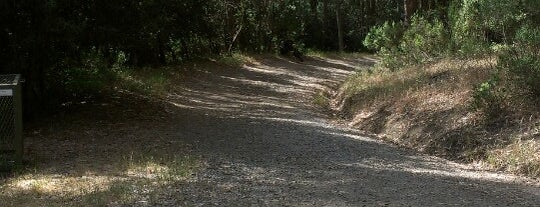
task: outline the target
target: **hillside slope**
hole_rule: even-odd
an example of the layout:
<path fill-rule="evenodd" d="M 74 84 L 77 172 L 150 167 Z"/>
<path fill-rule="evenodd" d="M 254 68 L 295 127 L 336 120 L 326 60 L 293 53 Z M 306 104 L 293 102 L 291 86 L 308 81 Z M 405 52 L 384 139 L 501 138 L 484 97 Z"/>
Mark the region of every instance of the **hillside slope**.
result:
<path fill-rule="evenodd" d="M 349 78 L 342 86 L 331 104 L 332 108 L 352 126 L 392 142 L 430 154 L 467 162 L 478 161 L 491 168 L 537 177 L 540 176 L 540 127 L 539 111 L 534 108 L 534 104 L 518 97 L 508 98 L 508 111 L 497 111 L 490 117 L 472 107 L 474 88 L 490 76 L 497 61 L 489 58 L 467 61 L 447 59 L 423 66 L 411 67 L 395 72 L 374 71 L 374 68 L 367 68 Z"/>

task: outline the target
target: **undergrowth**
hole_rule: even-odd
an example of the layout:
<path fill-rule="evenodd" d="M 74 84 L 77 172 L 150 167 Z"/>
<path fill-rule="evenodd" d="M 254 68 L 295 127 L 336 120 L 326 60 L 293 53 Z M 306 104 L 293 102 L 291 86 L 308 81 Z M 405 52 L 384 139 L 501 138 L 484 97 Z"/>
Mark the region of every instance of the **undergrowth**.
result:
<path fill-rule="evenodd" d="M 403 146 L 417 149 L 424 152 L 462 161 L 487 163 L 494 168 L 531 176 L 538 176 L 539 154 L 538 134 L 534 123 L 539 120 L 537 115 L 531 117 L 528 105 L 518 104 L 522 100 L 501 97 L 497 101 L 506 106 L 505 111 L 493 108 L 488 115 L 486 109 L 479 110 L 477 96 L 481 91 L 478 86 L 491 87 L 491 85 L 485 86 L 484 80 L 493 78 L 492 71 L 496 61 L 492 57 L 481 60 L 466 61 L 451 59 L 447 59 L 420 67 L 413 66 L 393 72 L 381 69 L 359 72 L 348 79 L 341 88 L 337 99 L 332 102 L 334 109 L 339 111 L 343 117 L 351 121 L 351 125 L 368 132 L 377 134 L 387 140 Z M 520 142 L 512 141 L 515 136 L 522 137 Z M 489 99 L 480 104 L 492 104 Z"/>
<path fill-rule="evenodd" d="M 209 67 L 226 69 L 239 66 L 250 60 L 248 56 L 237 54 L 229 56 L 216 56 L 179 64 L 160 67 L 127 67 L 124 63 L 125 59 L 121 56 L 112 64 L 106 62 L 98 52 L 87 56 L 84 64 L 53 75 L 61 82 L 57 90 L 67 94 L 60 115 L 49 118 L 43 118 L 36 130 L 28 133 L 34 145 L 43 144 L 45 150 L 36 150 L 35 154 L 29 153 L 28 165 L 5 177 L 0 177 L 0 206 L 113 206 L 154 205 L 174 196 L 174 200 L 182 200 L 181 195 L 171 195 L 174 189 L 181 185 L 197 171 L 202 163 L 200 158 L 187 154 L 186 144 L 176 138 L 169 140 L 158 128 L 147 135 L 143 133 L 131 136 L 130 126 L 136 129 L 158 126 L 162 121 L 162 117 L 170 115 L 152 102 L 146 97 L 157 98 L 165 97 L 172 87 L 194 71 L 205 70 Z M 77 99 L 90 99 L 96 96 L 103 96 L 109 98 L 104 100 L 82 101 Z M 48 146 L 57 147 L 61 150 L 49 150 Z M 42 128 L 52 130 L 49 132 L 41 132 Z M 64 156 L 69 159 L 53 159 Z M 100 150 L 85 152 L 94 148 Z M 56 139 L 60 139 L 62 143 L 58 144 Z"/>
<path fill-rule="evenodd" d="M 209 61 L 229 67 L 237 67 L 251 60 L 248 56 L 238 53 L 234 53 L 230 55 L 225 55 L 206 58 L 172 65 L 156 67 L 151 66 L 143 67 L 129 67 L 125 65 L 126 59 L 122 52 L 112 64 L 106 62 L 102 54 L 96 52 L 87 54 L 84 58 L 83 64 L 75 67 L 71 66 L 50 77 L 61 81 L 57 87 L 57 93 L 63 93 L 65 98 L 64 102 L 73 99 L 78 99 L 86 97 L 90 97 L 108 93 L 119 90 L 132 92 L 147 96 L 161 96 L 165 94 L 170 86 L 172 78 L 178 78 L 192 70 L 199 70 L 199 67 L 204 67 L 204 64 L 196 64 L 200 62 L 204 63 Z M 66 66 L 71 64 L 65 63 Z"/>
<path fill-rule="evenodd" d="M 538 141 L 530 140 L 526 140 L 516 139 L 513 143 L 505 147 L 498 149 L 493 150 L 488 153 L 487 156 L 486 162 L 498 169 L 503 169 L 512 172 L 520 174 L 524 174 L 529 175 L 535 177 L 540 177 L 540 145 Z"/>
<path fill-rule="evenodd" d="M 371 29 L 364 42 L 365 46 L 377 52 L 382 59 L 376 67 L 354 75 L 344 84 L 334 105 L 347 118 L 351 119 L 353 124 L 367 131 L 379 134 L 391 141 L 426 152 L 466 161 L 484 161 L 495 168 L 538 177 L 540 147 L 538 134 L 533 130 L 540 119 L 539 99 L 540 95 L 540 52 L 539 5 L 536 1 L 486 0 L 482 1 L 453 1 L 444 19 L 436 12 L 417 12 L 409 23 L 399 22 L 387 22 Z"/>

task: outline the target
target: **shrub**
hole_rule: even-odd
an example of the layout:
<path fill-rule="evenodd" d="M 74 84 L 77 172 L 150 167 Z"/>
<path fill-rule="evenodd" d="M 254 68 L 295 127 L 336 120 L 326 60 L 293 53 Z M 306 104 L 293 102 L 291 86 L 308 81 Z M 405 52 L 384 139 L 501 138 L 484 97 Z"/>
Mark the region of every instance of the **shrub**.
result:
<path fill-rule="evenodd" d="M 483 17 L 480 8 L 480 4 L 479 0 L 465 0 L 461 1 L 453 1 L 449 11 L 449 15 L 451 31 L 451 38 L 450 38 L 452 50 L 456 52 L 457 55 L 469 57 L 467 56 L 482 54 L 486 52 L 489 44 L 484 40 L 484 28 L 481 23 Z"/>
<path fill-rule="evenodd" d="M 400 56 L 404 55 L 400 50 L 399 46 L 401 42 L 405 28 L 403 23 L 389 22 L 385 22 L 383 25 L 373 27 L 367 35 L 364 41 L 364 45 L 369 49 L 377 51 L 377 53 L 382 59 L 380 65 L 389 69 L 394 70 L 403 66 Z"/>
<path fill-rule="evenodd" d="M 498 118 L 504 114 L 505 109 L 504 105 L 505 101 L 505 91 L 503 87 L 499 83 L 500 79 L 497 73 L 488 80 L 475 86 L 473 93 L 472 107 L 476 110 L 482 111 L 487 119 L 494 119 Z"/>
<path fill-rule="evenodd" d="M 515 81 L 514 82 L 519 87 L 530 93 L 530 95 L 536 98 L 540 97 L 540 28 L 527 24 L 518 29 L 514 38 L 516 42 L 507 50 L 500 55 L 500 67 L 508 71 L 509 73 Z"/>
<path fill-rule="evenodd" d="M 473 95 L 473 108 L 483 111 L 489 118 L 496 118 L 509 102 L 513 102 L 508 97 L 518 97 L 538 99 L 540 96 L 540 29 L 529 24 L 524 24 L 516 33 L 512 38 L 515 42 L 511 45 L 496 47 L 499 52 L 499 61 L 494 75 L 487 81 L 475 87 Z"/>
<path fill-rule="evenodd" d="M 105 59 L 101 53 L 96 50 L 91 50 L 81 55 L 81 58 L 76 60 L 67 58 L 63 60 L 53 67 L 54 69 L 48 75 L 49 88 L 52 88 L 58 95 L 60 97 L 69 99 L 69 97 L 83 97 L 96 94 L 103 90 L 107 85 L 108 82 L 112 82 L 114 76 L 107 66 Z"/>
<path fill-rule="evenodd" d="M 435 58 L 443 55 L 447 50 L 448 40 L 448 36 L 445 28 L 443 22 L 436 17 L 425 17 L 421 15 L 415 15 L 412 19 L 411 24 L 406 27 L 401 23 L 391 22 L 386 22 L 382 25 L 373 27 L 365 38 L 364 43 L 367 48 L 377 51 L 378 55 L 382 57 L 381 65 L 391 70 L 395 70 L 407 65 L 429 62 Z"/>
<path fill-rule="evenodd" d="M 404 27 L 402 23 L 390 22 L 387 21 L 382 25 L 371 28 L 364 41 L 364 45 L 369 49 L 377 51 L 385 50 L 389 50 L 398 47 L 402 38 L 404 30 Z"/>
<path fill-rule="evenodd" d="M 427 62 L 437 57 L 444 55 L 447 50 L 448 35 L 441 20 L 437 18 L 429 18 L 417 15 L 413 17 L 410 25 L 405 32 L 402 40 L 400 44 L 400 49 L 406 54 L 408 58 L 406 61 L 413 63 L 422 63 Z"/>
<path fill-rule="evenodd" d="M 490 51 L 490 45 L 497 44 L 511 44 L 514 40 L 514 35 L 524 23 L 532 21 L 537 26 L 540 22 L 540 1 L 534 0 L 462 0 L 460 1 L 453 1 L 449 11 L 451 27 L 451 37 L 452 47 L 461 55 L 466 56 L 484 54 Z"/>

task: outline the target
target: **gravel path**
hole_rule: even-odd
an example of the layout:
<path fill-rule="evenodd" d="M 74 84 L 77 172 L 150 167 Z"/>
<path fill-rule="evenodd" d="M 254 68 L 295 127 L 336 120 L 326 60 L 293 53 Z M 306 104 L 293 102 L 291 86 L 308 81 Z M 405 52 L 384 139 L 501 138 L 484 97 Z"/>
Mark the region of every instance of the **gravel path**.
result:
<path fill-rule="evenodd" d="M 203 206 L 451 206 L 540 206 L 540 189 L 538 182 L 508 175 L 476 170 L 470 166 L 458 164 L 439 158 L 412 153 L 364 136 L 358 132 L 332 123 L 312 104 L 313 96 L 318 91 L 336 87 L 359 66 L 370 66 L 374 61 L 368 58 L 342 59 L 311 58 L 302 63 L 271 57 L 261 57 L 241 68 L 236 69 L 224 68 L 198 72 L 196 76 L 180 84 L 167 99 L 170 103 L 169 111 L 177 115 L 175 136 L 186 138 L 205 163 L 203 169 L 191 179 L 178 185 L 177 189 L 171 192 L 170 197 L 176 199 L 162 205 Z"/>

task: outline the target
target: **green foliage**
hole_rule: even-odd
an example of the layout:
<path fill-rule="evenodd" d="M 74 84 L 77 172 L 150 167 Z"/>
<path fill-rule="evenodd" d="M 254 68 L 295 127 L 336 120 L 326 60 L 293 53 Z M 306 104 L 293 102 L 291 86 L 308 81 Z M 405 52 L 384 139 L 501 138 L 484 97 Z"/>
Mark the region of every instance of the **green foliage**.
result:
<path fill-rule="evenodd" d="M 478 8 L 478 0 L 465 0 L 461 1 L 453 1 L 449 10 L 449 14 L 451 27 L 451 48 L 461 55 L 468 56 L 484 52 L 487 46 L 483 40 L 483 34 L 481 26 L 477 22 L 480 18 L 480 12 Z"/>
<path fill-rule="evenodd" d="M 97 51 L 93 50 L 83 54 L 80 62 L 67 59 L 64 60 L 54 67 L 56 69 L 49 73 L 47 78 L 49 83 L 52 84 L 48 87 L 57 90 L 56 93 L 61 94 L 64 98 L 77 97 L 83 97 L 99 93 L 106 88 L 108 83 L 112 82 L 114 76 L 111 71 L 107 71 L 107 65 L 104 61 L 103 55 Z"/>
<path fill-rule="evenodd" d="M 462 54 L 468 55 L 477 53 L 486 54 L 495 53 L 499 58 L 494 77 L 475 87 L 473 95 L 473 108 L 484 111 L 488 117 L 495 118 L 508 102 L 504 97 L 526 97 L 537 99 L 540 95 L 540 30 L 538 26 L 540 22 L 538 12 L 540 5 L 537 1 L 521 0 L 517 1 L 505 0 L 500 1 L 490 0 L 483 1 L 475 0 L 464 0 L 454 9 L 453 39 L 454 43 Z M 485 47 L 491 43 L 492 47 Z"/>
<path fill-rule="evenodd" d="M 517 84 L 519 88 L 522 88 L 529 92 L 530 95 L 535 98 L 540 98 L 540 28 L 527 24 L 519 28 L 514 38 L 515 40 L 515 44 L 500 55 L 500 67 L 508 71 L 514 80 L 514 84 Z"/>
<path fill-rule="evenodd" d="M 533 97 L 540 97 L 540 28 L 540 2 L 532 0 L 459 0 L 451 3 L 448 9 L 448 22 L 441 20 L 441 15 L 435 15 L 429 12 L 420 12 L 413 16 L 409 25 L 405 26 L 400 23 L 388 22 L 372 28 L 364 40 L 364 44 L 367 48 L 376 50 L 382 59 L 381 65 L 392 70 L 398 69 L 407 65 L 422 64 L 443 56 L 457 54 L 466 57 L 477 55 L 499 55 L 499 63 L 493 77 L 474 88 L 473 108 L 485 111 L 489 115 L 504 108 L 504 97 L 519 94 L 515 89 L 526 91 Z"/>
<path fill-rule="evenodd" d="M 502 113 L 505 109 L 504 105 L 505 91 L 500 85 L 500 78 L 498 74 L 494 74 L 490 79 L 476 86 L 473 91 L 473 96 L 472 105 L 473 109 L 481 111 L 485 114 L 488 119 L 495 119 L 505 114 Z"/>
<path fill-rule="evenodd" d="M 437 14 L 440 10 L 417 12 L 406 26 L 401 23 L 389 22 L 373 27 L 364 40 L 364 44 L 368 49 L 376 50 L 381 59 L 380 65 L 393 71 L 408 65 L 413 65 L 426 63 L 440 57 L 457 54 L 465 58 L 473 56 L 499 56 L 498 66 L 493 67 L 493 76 L 488 80 L 476 86 L 473 91 L 473 108 L 484 112 L 490 118 L 497 118 L 508 104 L 508 97 L 525 95 L 537 99 L 540 95 L 540 23 L 540 2 L 533 0 L 457 0 L 450 4 L 446 15 Z"/>
<path fill-rule="evenodd" d="M 458 1 L 453 1 L 449 13 L 451 21 L 452 46 L 462 55 L 466 56 L 480 54 L 484 54 L 490 51 L 489 44 L 511 44 L 514 40 L 514 35 L 522 25 L 528 22 L 538 25 L 540 22 L 540 2 L 536 0 L 462 0 Z"/>
<path fill-rule="evenodd" d="M 400 50 L 400 46 L 405 30 L 403 23 L 390 22 L 386 22 L 379 26 L 372 27 L 370 31 L 367 35 L 364 41 L 364 45 L 369 49 L 377 51 L 378 55 L 382 56 L 382 60 L 380 64 L 387 68 L 394 70 L 400 67 L 404 64 L 401 57 L 404 53 Z"/>
<path fill-rule="evenodd" d="M 385 50 L 387 51 L 396 48 L 400 45 L 400 41 L 403 36 L 404 31 L 405 27 L 400 21 L 399 23 L 393 22 L 388 22 L 388 21 L 383 24 L 379 26 L 375 26 L 371 28 L 365 39 L 363 43 L 368 49 L 378 51 Z"/>
<path fill-rule="evenodd" d="M 429 18 L 418 15 L 413 17 L 411 23 L 405 32 L 401 41 L 400 46 L 401 51 L 407 55 L 408 62 L 419 63 L 428 62 L 434 58 L 443 56 L 447 48 L 448 38 L 442 21 L 437 18 Z"/>
<path fill-rule="evenodd" d="M 481 14 L 484 21 L 476 21 L 483 27 L 501 35 L 506 40 L 526 17 L 526 15 L 521 8 L 520 4 L 524 2 L 521 1 L 511 0 L 490 0 L 486 1 L 478 1 L 479 5 Z"/>
<path fill-rule="evenodd" d="M 449 40 L 447 33 L 444 26 L 443 22 L 436 17 L 429 18 L 419 15 L 417 15 L 412 18 L 410 25 L 404 27 L 403 23 L 387 22 L 379 26 L 373 27 L 366 37 L 364 41 L 365 46 L 370 49 L 376 50 L 382 58 L 381 64 L 385 67 L 394 70 L 398 69 L 406 65 L 422 63 L 428 62 L 445 54 Z"/>

